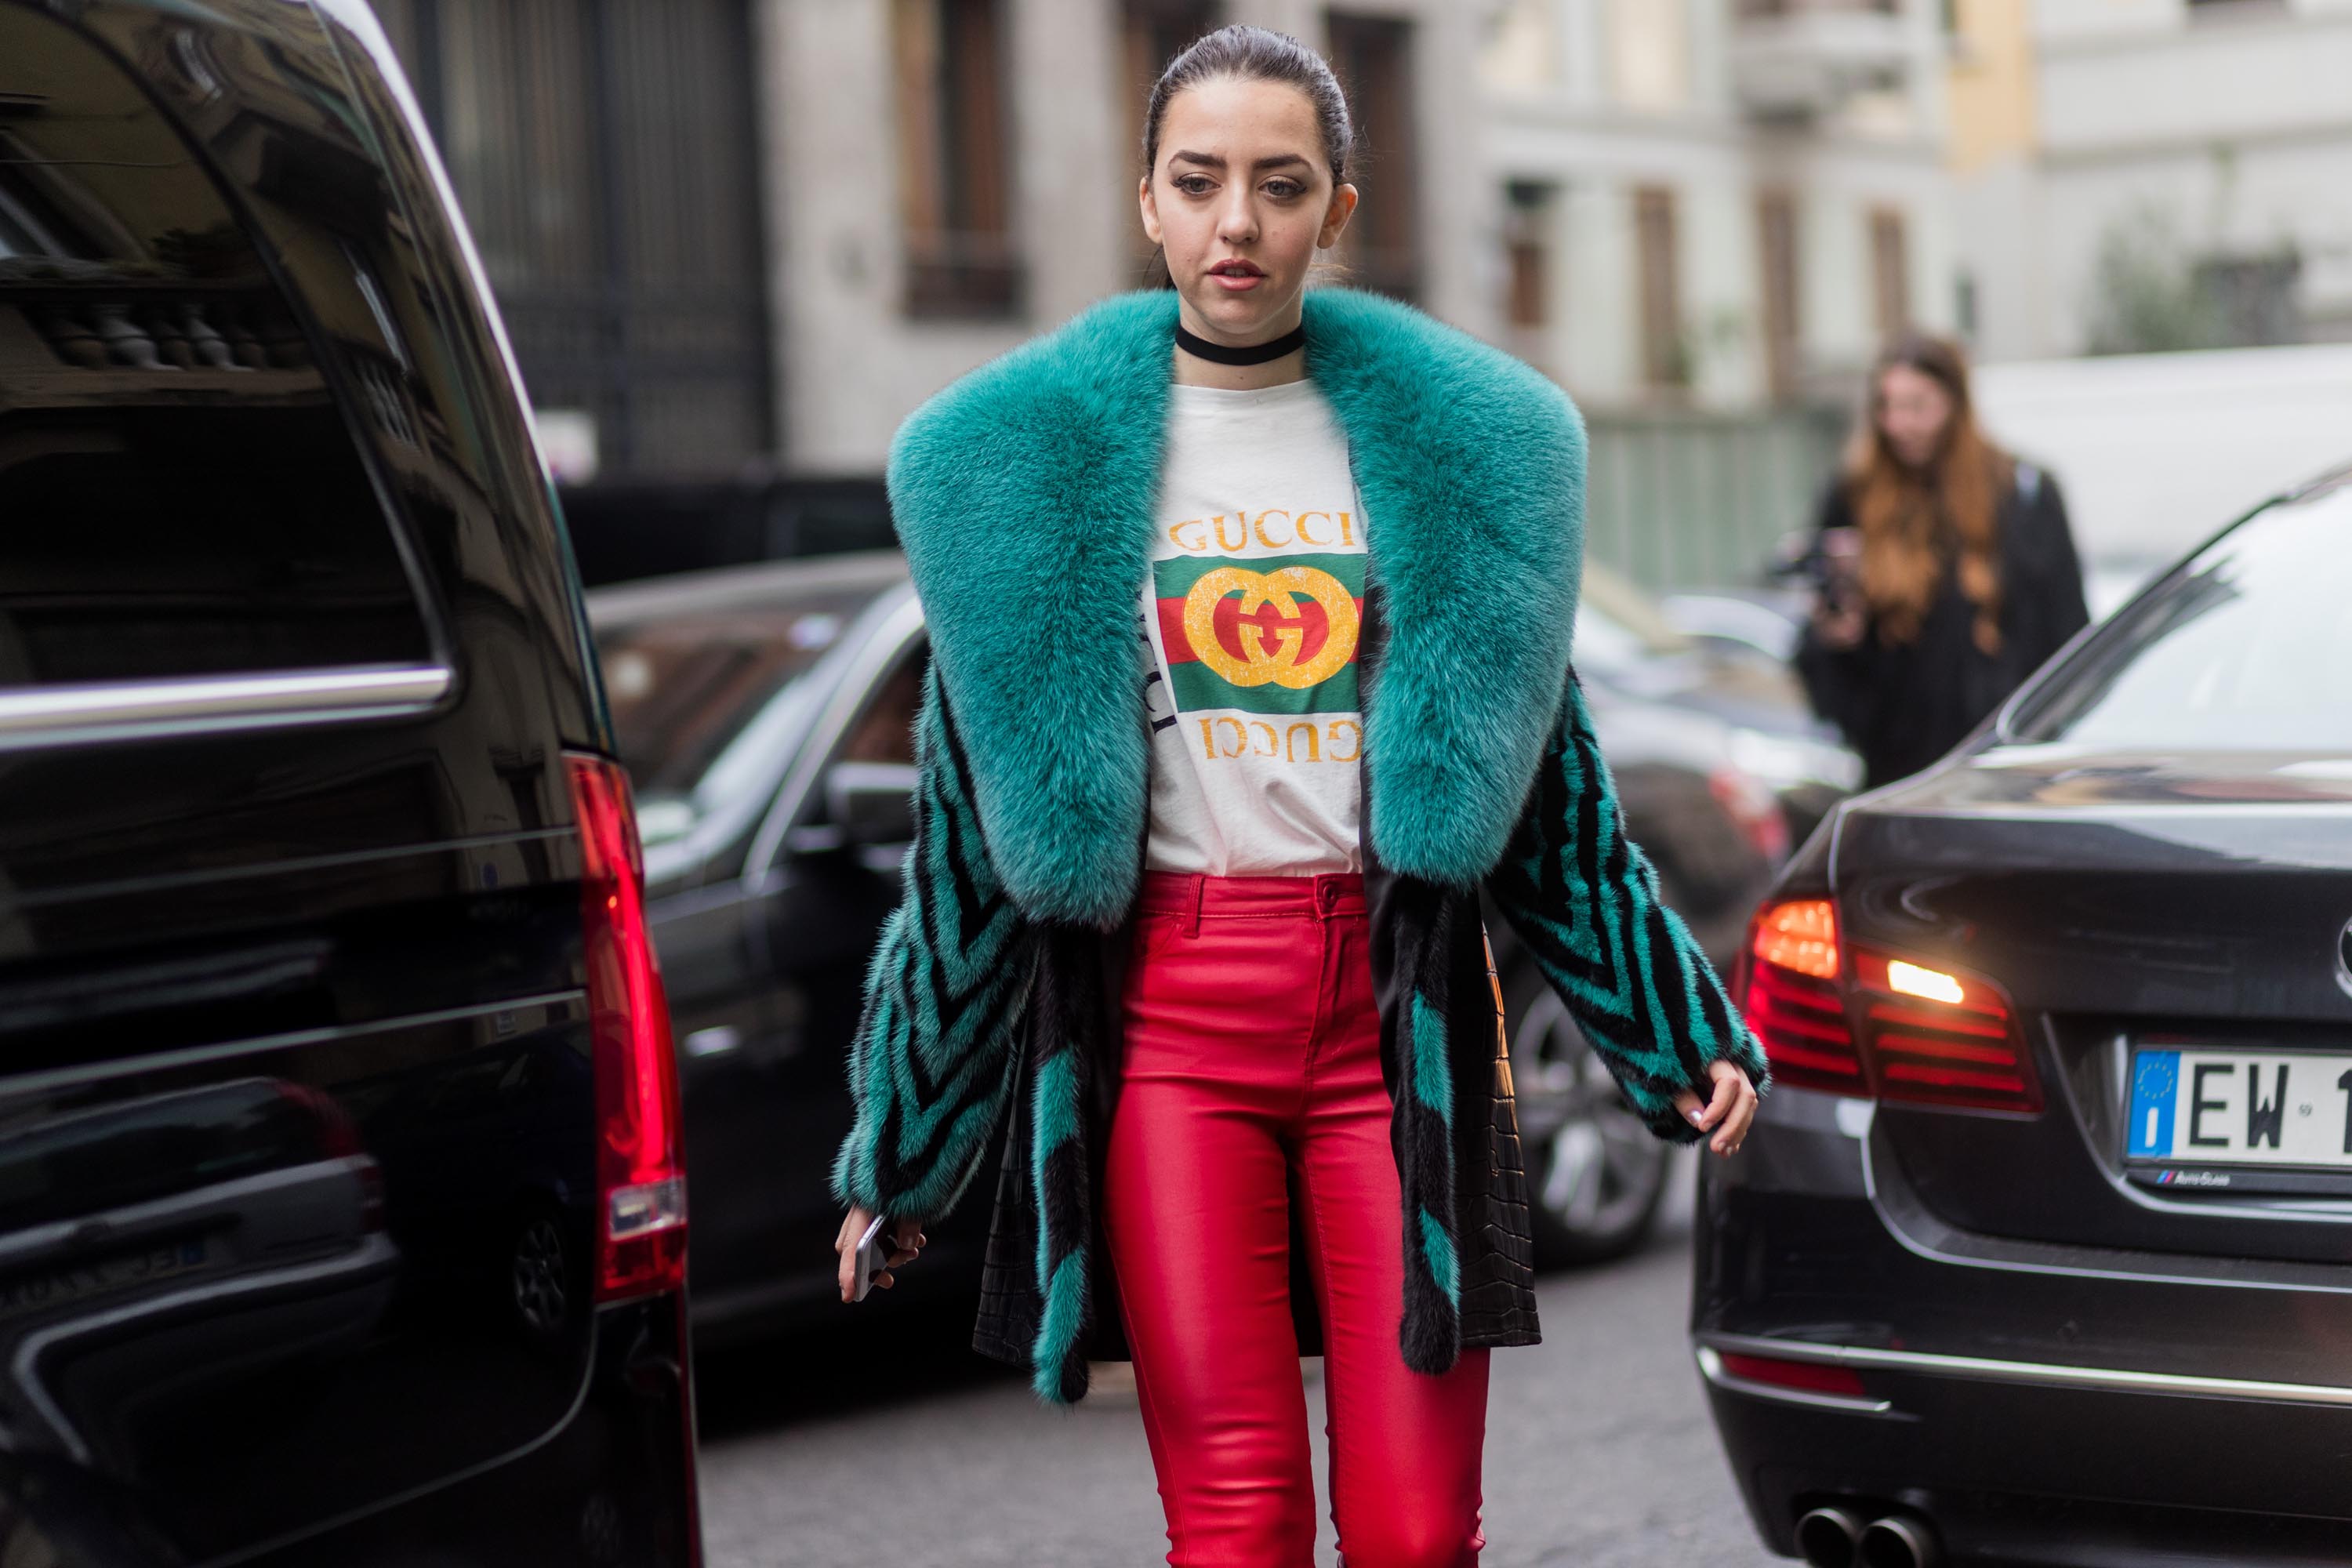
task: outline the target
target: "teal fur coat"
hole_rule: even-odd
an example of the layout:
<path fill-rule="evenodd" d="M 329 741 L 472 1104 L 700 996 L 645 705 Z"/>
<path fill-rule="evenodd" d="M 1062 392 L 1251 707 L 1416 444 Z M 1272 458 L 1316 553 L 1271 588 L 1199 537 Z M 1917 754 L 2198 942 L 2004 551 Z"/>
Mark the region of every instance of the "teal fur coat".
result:
<path fill-rule="evenodd" d="M 1115 298 L 956 382 L 908 419 L 890 454 L 888 493 L 929 628 L 933 662 L 918 734 L 917 837 L 906 861 L 904 901 L 884 928 L 849 1068 L 858 1115 L 834 1163 L 835 1195 L 877 1211 L 935 1221 L 955 1205 L 1003 1138 L 975 1345 L 1029 1369 L 1040 1397 L 1065 1404 L 1084 1394 L 1088 1358 L 1120 1354 L 1118 1308 L 1096 1201 L 1120 1057 L 1118 998 L 1147 826 L 1149 739 L 1134 623 L 1148 565 L 1168 404 L 1176 296 L 1150 291 Z M 1629 842 L 1569 658 L 1580 581 L 1586 442 L 1566 395 L 1530 368 L 1402 304 L 1336 288 L 1306 296 L 1307 369 L 1339 417 L 1370 524 L 1363 676 L 1364 862 L 1406 1247 L 1399 1348 L 1412 1369 L 1441 1373 L 1465 1347 L 1532 1343 L 1538 1337 L 1524 1184 L 1495 988 L 1488 976 L 1480 892 L 1508 919 L 1654 1131 L 1688 1140 L 1672 1098 L 1727 1058 L 1764 1085 L 1762 1057 L 1636 846 Z M 1311 1297 L 1293 1284 L 1304 1351 L 1315 1345 Z"/>

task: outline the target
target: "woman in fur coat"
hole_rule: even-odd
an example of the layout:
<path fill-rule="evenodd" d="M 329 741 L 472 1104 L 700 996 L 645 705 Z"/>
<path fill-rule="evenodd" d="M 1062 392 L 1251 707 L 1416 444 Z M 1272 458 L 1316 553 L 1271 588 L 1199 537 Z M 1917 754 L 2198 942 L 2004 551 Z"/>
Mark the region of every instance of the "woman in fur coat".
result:
<path fill-rule="evenodd" d="M 933 659 L 919 729 L 918 836 L 872 970 L 850 1070 L 859 1112 L 835 1162 L 845 1299 L 853 1295 L 855 1239 L 886 1215 L 897 1268 L 974 1180 L 1003 1131 L 977 1348 L 1028 1368 L 1044 1400 L 1079 1399 L 1090 1359 L 1130 1357 L 1177 1563 L 1307 1565 L 1316 1529 L 1299 1354 L 1325 1355 L 1333 1521 L 1349 1568 L 1474 1563 L 1489 1350 L 1538 1340 L 1526 1201 L 1480 893 L 1511 921 L 1632 1100 L 1659 1135 L 1737 1150 L 1766 1078 L 1762 1058 L 1622 824 L 1568 656 L 1580 574 L 1585 438 L 1568 399 L 1530 369 L 1398 303 L 1305 281 L 1354 211 L 1349 110 L 1326 63 L 1287 37 L 1228 26 L 1178 57 L 1150 96 L 1139 205 L 1172 287 L 1111 300 L 942 391 L 906 422 L 889 460 L 889 495 L 928 622 Z"/>

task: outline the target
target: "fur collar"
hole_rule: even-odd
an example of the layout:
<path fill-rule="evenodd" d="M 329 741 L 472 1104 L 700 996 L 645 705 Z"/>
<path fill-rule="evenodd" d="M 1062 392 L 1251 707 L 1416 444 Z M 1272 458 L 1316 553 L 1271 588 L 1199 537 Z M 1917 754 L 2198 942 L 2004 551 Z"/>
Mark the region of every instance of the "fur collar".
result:
<path fill-rule="evenodd" d="M 1109 926 L 1123 918 L 1134 892 L 1148 806 L 1148 742 L 1132 642 L 1146 574 L 1167 407 L 1176 297 L 1158 290 L 1118 296 L 962 378 L 926 403 L 901 427 L 889 458 L 888 493 L 959 729 L 968 740 L 988 850 L 1016 903 L 1034 917 Z M 1385 642 L 1367 654 L 1365 760 L 1371 851 L 1391 870 L 1459 887 L 1494 868 L 1517 821 L 1560 699 L 1579 588 L 1586 446 L 1580 419 L 1560 389 L 1528 366 L 1406 306 L 1350 289 L 1312 289 L 1304 301 L 1309 372 L 1343 424 L 1369 521 L 1370 577 Z"/>

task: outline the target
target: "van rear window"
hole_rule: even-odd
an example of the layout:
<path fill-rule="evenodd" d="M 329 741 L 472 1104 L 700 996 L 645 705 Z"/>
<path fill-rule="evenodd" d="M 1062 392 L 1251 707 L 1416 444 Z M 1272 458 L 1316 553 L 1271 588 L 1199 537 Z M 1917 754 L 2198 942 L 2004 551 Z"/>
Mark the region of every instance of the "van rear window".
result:
<path fill-rule="evenodd" d="M 137 85 L 72 28 L 24 6 L 0 5 L 0 689 L 427 661 L 432 648 L 413 580 L 309 338 L 205 167 Z"/>

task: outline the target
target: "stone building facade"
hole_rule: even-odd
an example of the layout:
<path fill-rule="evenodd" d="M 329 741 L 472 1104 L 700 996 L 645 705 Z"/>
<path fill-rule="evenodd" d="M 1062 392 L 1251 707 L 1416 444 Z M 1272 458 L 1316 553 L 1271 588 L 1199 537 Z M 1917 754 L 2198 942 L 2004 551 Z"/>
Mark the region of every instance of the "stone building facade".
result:
<path fill-rule="evenodd" d="M 1973 305 L 1970 331 L 1984 359 L 2034 359 L 2094 351 L 2161 350 L 2352 340 L 2352 0 L 1958 0 L 1958 40 L 1951 68 L 1958 264 Z"/>
<path fill-rule="evenodd" d="M 1512 0 L 1496 9 L 1481 67 L 1490 178 L 1505 195 L 1506 340 L 1597 405 L 1660 403 L 1736 409 L 1813 396 L 1849 400 L 1853 378 L 1887 334 L 1908 323 L 1945 329 L 1954 319 L 1945 140 L 1944 26 L 1940 8 L 1924 0 Z"/>

